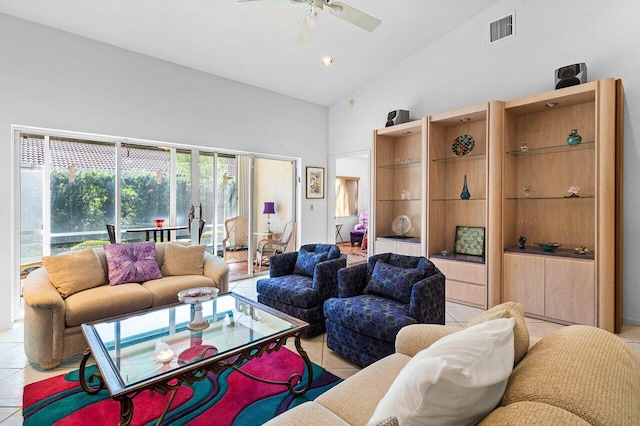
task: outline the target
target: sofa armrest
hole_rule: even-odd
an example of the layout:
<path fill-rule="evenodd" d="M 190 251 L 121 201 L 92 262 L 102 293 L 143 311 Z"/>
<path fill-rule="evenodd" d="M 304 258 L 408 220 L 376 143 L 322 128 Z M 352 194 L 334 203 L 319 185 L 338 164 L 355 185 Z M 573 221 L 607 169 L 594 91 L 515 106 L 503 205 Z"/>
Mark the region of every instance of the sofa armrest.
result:
<path fill-rule="evenodd" d="M 270 276 L 271 278 L 293 274 L 295 266 L 297 260 L 298 252 L 285 252 L 287 253 L 278 254 L 270 257 Z"/>
<path fill-rule="evenodd" d="M 210 253 L 206 252 L 204 254 L 204 271 L 203 275 L 212 279 L 220 291 L 220 293 L 225 293 L 229 291 L 229 274 L 230 268 L 224 260 Z"/>
<path fill-rule="evenodd" d="M 317 264 L 314 270 L 313 284 L 313 288 L 317 290 L 320 300 L 324 301 L 332 297 L 337 297 L 338 293 L 338 271 L 346 267 L 346 255 L 342 254 L 340 258 L 324 261 Z"/>
<path fill-rule="evenodd" d="M 338 270 L 338 297 L 343 298 L 352 297 L 363 294 L 363 291 L 366 286 L 366 278 L 367 264 L 365 263 Z"/>
<path fill-rule="evenodd" d="M 445 277 L 440 271 L 432 275 L 417 282 L 412 289 L 410 301 L 409 315 L 414 318 L 420 323 L 425 324 L 439 324 L 444 325 L 445 321 Z"/>
<path fill-rule="evenodd" d="M 441 338 L 462 329 L 461 327 L 432 324 L 414 324 L 402 327 L 396 337 L 395 346 L 396 352 L 404 354 L 413 357 L 420 351 L 428 347 Z"/>
<path fill-rule="evenodd" d="M 29 337 L 24 339 L 25 353 L 30 360 L 43 364 L 63 359 L 64 353 L 65 305 L 63 298 L 50 281 L 44 268 L 40 268 L 28 274 L 23 287 L 23 297 L 25 305 L 24 334 Z"/>

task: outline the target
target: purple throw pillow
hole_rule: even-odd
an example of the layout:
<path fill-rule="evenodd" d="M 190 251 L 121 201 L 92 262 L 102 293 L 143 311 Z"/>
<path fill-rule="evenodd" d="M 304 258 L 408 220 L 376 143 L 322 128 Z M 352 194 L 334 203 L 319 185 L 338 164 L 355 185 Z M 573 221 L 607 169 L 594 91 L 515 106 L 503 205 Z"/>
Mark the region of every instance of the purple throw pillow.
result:
<path fill-rule="evenodd" d="M 162 278 L 162 274 L 157 263 L 156 256 L 155 242 L 149 241 L 150 242 L 130 243 L 120 243 L 105 245 L 104 250 L 106 255 L 108 266 L 109 285 L 114 285 L 126 283 L 139 283 L 154 279 Z"/>

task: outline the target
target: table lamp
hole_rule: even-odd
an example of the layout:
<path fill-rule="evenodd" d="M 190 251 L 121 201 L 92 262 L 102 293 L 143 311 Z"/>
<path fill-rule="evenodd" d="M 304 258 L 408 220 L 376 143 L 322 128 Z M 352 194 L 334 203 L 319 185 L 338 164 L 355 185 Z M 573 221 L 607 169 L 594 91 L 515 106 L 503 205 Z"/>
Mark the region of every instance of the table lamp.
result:
<path fill-rule="evenodd" d="M 271 233 L 272 232 L 270 228 L 270 216 L 271 214 L 275 214 L 275 211 L 274 202 L 264 202 L 264 207 L 263 214 L 267 214 L 267 233 Z"/>

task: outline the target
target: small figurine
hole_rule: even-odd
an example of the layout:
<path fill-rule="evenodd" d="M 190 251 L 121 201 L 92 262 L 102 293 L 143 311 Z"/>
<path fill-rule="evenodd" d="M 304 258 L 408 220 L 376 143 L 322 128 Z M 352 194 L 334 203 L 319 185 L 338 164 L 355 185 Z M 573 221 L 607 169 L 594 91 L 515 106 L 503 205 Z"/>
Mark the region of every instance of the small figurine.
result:
<path fill-rule="evenodd" d="M 520 249 L 524 249 L 526 244 L 527 238 L 526 236 L 520 236 L 518 240 L 518 246 Z"/>
<path fill-rule="evenodd" d="M 580 246 L 574 249 L 574 250 L 576 254 L 585 255 L 588 253 L 589 253 L 589 249 L 585 246 Z"/>

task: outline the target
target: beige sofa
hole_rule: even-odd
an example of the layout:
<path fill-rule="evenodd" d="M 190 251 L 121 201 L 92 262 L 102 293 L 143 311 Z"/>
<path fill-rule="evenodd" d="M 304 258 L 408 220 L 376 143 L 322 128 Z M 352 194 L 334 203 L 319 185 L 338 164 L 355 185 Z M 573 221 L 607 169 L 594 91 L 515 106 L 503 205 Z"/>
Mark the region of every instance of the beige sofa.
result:
<path fill-rule="evenodd" d="M 524 356 L 510 374 L 506 389 L 498 406 L 481 421 L 481 425 L 621 425 L 640 426 L 640 357 L 618 337 L 601 329 L 587 326 L 569 326 L 549 334 L 524 350 Z M 413 356 L 443 336 L 461 330 L 455 327 L 421 324 L 404 327 L 397 336 L 395 353 L 365 368 L 312 401 L 293 408 L 268 422 L 268 426 L 297 425 L 366 425 L 381 400 L 398 374 Z M 529 341 L 521 310 L 516 314 L 515 341 L 517 361 L 518 347 Z M 522 328 L 518 332 L 518 322 Z"/>
<path fill-rule="evenodd" d="M 30 273 L 24 282 L 23 293 L 25 307 L 24 330 L 24 346 L 26 355 L 30 360 L 39 364 L 44 369 L 52 369 L 59 365 L 64 357 L 80 353 L 86 349 L 87 345 L 81 329 L 81 324 L 142 310 L 178 302 L 177 293 L 184 289 L 207 286 L 217 287 L 221 293 L 228 291 L 229 266 L 221 259 L 205 251 L 201 275 L 172 275 L 164 263 L 166 245 L 175 243 L 156 243 L 156 259 L 164 277 L 141 283 L 130 283 L 115 285 L 105 284 L 79 291 L 64 297 L 51 281 L 45 268 L 40 268 Z M 108 283 L 108 267 L 106 254 L 102 248 L 93 248 L 102 267 L 105 280 Z"/>

